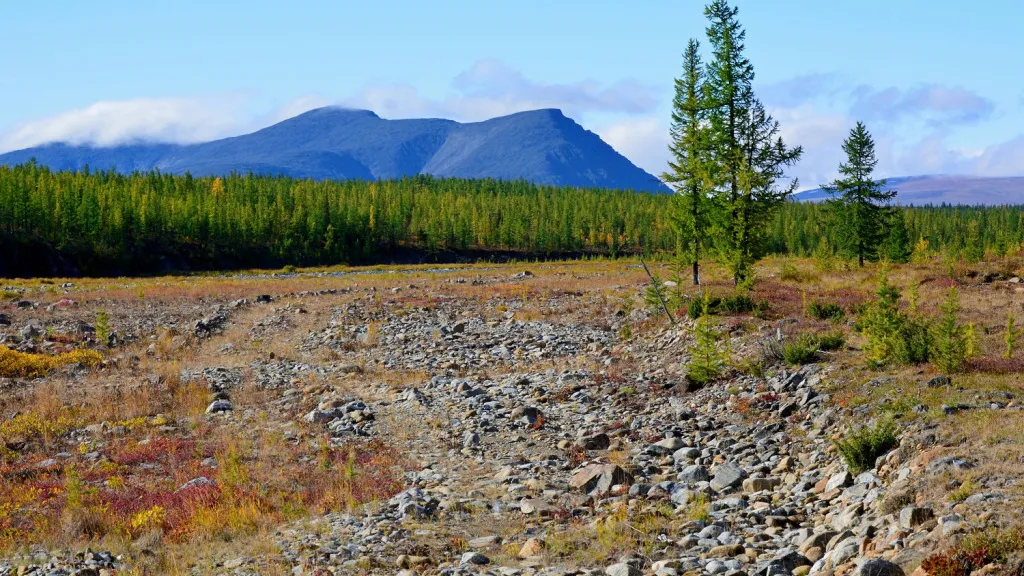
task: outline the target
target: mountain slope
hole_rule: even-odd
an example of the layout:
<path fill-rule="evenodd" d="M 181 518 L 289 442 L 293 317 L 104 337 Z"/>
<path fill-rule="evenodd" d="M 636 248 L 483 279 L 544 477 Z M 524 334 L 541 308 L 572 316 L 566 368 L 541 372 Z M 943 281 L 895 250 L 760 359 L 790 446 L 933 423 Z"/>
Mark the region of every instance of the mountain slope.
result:
<path fill-rule="evenodd" d="M 983 205 L 1024 204 L 1024 177 L 987 177 L 944 175 L 927 175 L 906 177 L 888 178 L 886 184 L 886 190 L 898 190 L 896 202 L 903 205 L 948 204 Z M 794 197 L 799 200 L 814 201 L 824 200 L 829 197 L 828 193 L 819 188 L 800 192 Z"/>
<path fill-rule="evenodd" d="M 440 119 L 385 120 L 370 111 L 331 107 L 313 110 L 250 134 L 193 145 L 155 144 L 132 144 L 106 148 L 52 144 L 0 155 L 0 164 L 18 164 L 33 159 L 56 170 L 90 168 L 123 171 L 158 169 L 165 172 L 211 175 L 240 171 L 319 179 L 386 179 L 418 174 L 470 178 L 525 179 L 536 183 L 656 191 L 668 191 L 662 183 L 624 158 L 596 135 L 554 109 L 523 112 L 476 123 L 462 123 Z"/>

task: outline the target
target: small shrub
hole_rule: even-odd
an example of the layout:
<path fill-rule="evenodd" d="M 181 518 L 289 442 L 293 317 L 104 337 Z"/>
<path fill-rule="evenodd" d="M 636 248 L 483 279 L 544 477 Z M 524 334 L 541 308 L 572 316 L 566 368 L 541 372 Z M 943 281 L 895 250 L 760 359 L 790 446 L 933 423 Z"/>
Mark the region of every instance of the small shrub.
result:
<path fill-rule="evenodd" d="M 793 264 L 787 262 L 782 264 L 780 271 L 780 279 L 784 281 L 792 281 L 799 282 L 803 280 L 803 276 L 801 273 Z"/>
<path fill-rule="evenodd" d="M 876 460 L 897 445 L 898 441 L 895 426 L 891 420 L 886 419 L 879 422 L 872 427 L 863 427 L 848 433 L 844 439 L 835 442 L 835 446 L 844 460 L 849 470 L 853 473 L 859 473 L 873 468 Z"/>
<path fill-rule="evenodd" d="M 957 323 L 957 314 L 959 310 L 959 298 L 956 288 L 954 287 L 949 290 L 946 300 L 940 306 L 942 315 L 934 330 L 932 355 L 935 366 L 945 373 L 959 372 L 967 361 L 967 341 L 965 327 Z"/>
<path fill-rule="evenodd" d="M 739 293 L 721 297 L 705 295 L 702 299 L 691 299 L 687 304 L 687 313 L 692 319 L 696 319 L 706 314 L 745 314 L 750 313 L 756 316 L 763 315 L 768 309 L 768 303 L 764 301 L 757 302 L 747 294 Z"/>
<path fill-rule="evenodd" d="M 816 358 L 819 348 L 819 344 L 817 338 L 809 334 L 804 334 L 784 344 L 782 352 L 784 360 L 791 365 L 803 365 L 811 362 Z"/>
<path fill-rule="evenodd" d="M 688 520 L 696 522 L 702 522 L 707 523 L 710 519 L 710 503 L 708 497 L 703 493 L 699 493 L 689 502 L 686 515 Z"/>
<path fill-rule="evenodd" d="M 959 503 L 964 501 L 975 493 L 978 492 L 981 487 L 979 484 L 968 478 L 961 483 L 961 485 L 950 493 L 950 500 L 955 503 Z"/>
<path fill-rule="evenodd" d="M 921 568 L 931 576 L 966 576 L 992 563 L 1002 562 L 1022 550 L 1022 535 L 1019 529 L 1000 532 L 984 532 L 971 535 L 949 550 L 931 555 L 922 562 Z"/>
<path fill-rule="evenodd" d="M 826 320 L 835 322 L 839 322 L 843 320 L 845 316 L 845 312 L 842 307 L 834 303 L 825 303 L 816 301 L 808 303 L 807 310 L 808 314 L 813 318 L 819 320 Z"/>
<path fill-rule="evenodd" d="M 1017 345 L 1018 338 L 1022 330 L 1017 329 L 1015 323 L 1015 319 L 1012 312 L 1008 312 L 1005 328 L 1004 339 L 1006 347 L 1003 357 L 1007 359 L 1013 359 Z"/>
<path fill-rule="evenodd" d="M 901 364 L 914 364 L 928 362 L 932 348 L 932 336 L 928 320 L 914 313 L 908 314 L 899 309 L 900 291 L 889 283 L 884 268 L 879 277 L 879 285 L 874 302 L 865 307 L 858 318 L 857 326 L 867 336 L 867 342 L 864 348 L 868 365 L 877 368 L 894 361 Z"/>
<path fill-rule="evenodd" d="M 689 347 L 690 360 L 687 364 L 687 377 L 694 383 L 702 386 L 718 378 L 724 372 L 729 356 L 723 345 L 723 337 L 714 327 L 710 315 L 704 314 L 697 319 L 694 328 L 694 343 Z M 710 309 L 708 301 L 709 297 L 705 295 L 703 309 Z"/>
<path fill-rule="evenodd" d="M 838 331 L 831 332 L 825 333 L 817 336 L 818 345 L 818 349 L 824 351 L 831 351 L 840 349 L 845 343 L 845 337 L 843 333 Z"/>
<path fill-rule="evenodd" d="M 296 266 L 292 265 L 288 264 L 290 265 L 286 265 L 282 268 L 281 272 L 285 274 L 291 274 L 296 272 Z"/>
<path fill-rule="evenodd" d="M 100 342 L 107 342 L 111 333 L 109 323 L 109 315 L 104 311 L 99 311 L 96 316 L 95 327 L 95 332 Z"/>

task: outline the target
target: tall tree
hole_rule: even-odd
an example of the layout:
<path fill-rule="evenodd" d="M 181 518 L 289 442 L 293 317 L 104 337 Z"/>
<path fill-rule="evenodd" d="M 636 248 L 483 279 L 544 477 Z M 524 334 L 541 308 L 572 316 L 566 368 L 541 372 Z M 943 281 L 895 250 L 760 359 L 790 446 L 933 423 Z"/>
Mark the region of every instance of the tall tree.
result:
<path fill-rule="evenodd" d="M 710 134 L 707 124 L 707 100 L 705 92 L 705 71 L 701 60 L 699 41 L 690 39 L 683 57 L 683 73 L 675 82 L 675 92 L 672 115 L 669 170 L 662 177 L 675 191 L 673 219 L 678 231 L 684 260 L 692 266 L 693 285 L 700 285 L 699 266 L 710 223 L 709 216 L 712 206 L 708 193 L 709 189 L 708 156 L 710 141 Z"/>
<path fill-rule="evenodd" d="M 838 167 L 841 177 L 822 187 L 832 195 L 829 204 L 844 249 L 857 257 L 860 267 L 865 261 L 877 258 L 879 246 L 888 234 L 888 229 L 894 210 L 889 204 L 898 192 L 884 190 L 885 180 L 876 181 L 871 176 L 878 162 L 875 155 L 873 139 L 863 123 L 859 121 L 841 146 L 848 159 Z"/>
<path fill-rule="evenodd" d="M 707 36 L 712 47 L 713 57 L 707 68 L 710 125 L 713 136 L 712 154 L 717 196 L 723 208 L 718 247 L 721 255 L 730 268 L 737 285 L 747 279 L 751 265 L 766 251 L 765 232 L 775 211 L 784 199 L 796 189 L 797 183 L 795 179 L 782 189 L 777 185 L 787 167 L 799 160 L 803 148 L 788 148 L 779 135 L 779 124 L 766 111 L 753 93 L 754 68 L 744 54 L 745 31 L 737 19 L 738 9 L 730 6 L 726 0 L 715 0 L 704 9 L 709 22 Z"/>

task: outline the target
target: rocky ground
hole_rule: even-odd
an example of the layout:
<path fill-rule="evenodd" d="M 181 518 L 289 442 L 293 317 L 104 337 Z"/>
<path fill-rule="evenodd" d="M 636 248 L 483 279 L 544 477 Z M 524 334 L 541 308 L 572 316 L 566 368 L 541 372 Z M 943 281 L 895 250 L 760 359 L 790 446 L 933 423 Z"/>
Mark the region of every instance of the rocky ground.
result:
<path fill-rule="evenodd" d="M 1018 376 L 941 375 L 926 367 L 879 373 L 864 370 L 851 325 L 848 347 L 801 366 L 790 366 L 770 353 L 799 330 L 823 330 L 793 303 L 800 292 L 836 289 L 827 282 L 799 287 L 765 281 L 760 296 L 773 303 L 767 315 L 717 316 L 735 366 L 722 380 L 697 391 L 684 377 L 693 333 L 690 319 L 672 324 L 642 303 L 646 277 L 635 266 L 583 264 L 345 276 L 323 275 L 51 285 L 12 284 L 0 321 L 0 343 L 17 351 L 51 354 L 83 345 L 102 351 L 104 362 L 95 367 L 64 366 L 43 377 L 0 378 L 6 422 L 0 529 L 8 549 L 0 574 L 109 574 L 126 572 L 220 574 L 606 574 L 616 576 L 650 574 L 909 574 L 972 534 L 1011 530 L 1024 510 Z M 884 415 L 896 420 L 900 442 L 864 472 L 850 472 L 833 442 Z M 234 489 L 259 496 L 259 516 L 235 524 L 199 523 L 195 503 L 176 525 L 177 503 L 217 490 L 217 499 Z M 43 435 L 13 425 L 46 408 L 39 391 L 59 400 L 49 414 L 74 414 L 74 422 Z M 68 524 L 73 493 L 93 498 L 101 520 Z M 989 284 L 968 288 L 1014 302 L 1013 286 Z M 190 441 L 180 460 L 168 460 L 178 443 L 138 456 L 142 447 Z M 983 570 L 1016 570 L 1016 550 Z M 52 499 L 19 491 L 28 481 L 53 490 Z M 299 512 L 282 504 L 291 492 L 306 495 Z M 849 290 L 868 299 L 871 288 L 851 283 Z M 145 482 L 168 487 L 159 499 Z"/>

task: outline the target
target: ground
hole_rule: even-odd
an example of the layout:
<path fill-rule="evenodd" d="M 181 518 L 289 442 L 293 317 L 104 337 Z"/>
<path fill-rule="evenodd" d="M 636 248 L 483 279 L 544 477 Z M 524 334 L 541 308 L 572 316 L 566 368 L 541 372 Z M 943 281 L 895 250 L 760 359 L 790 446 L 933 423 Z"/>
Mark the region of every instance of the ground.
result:
<path fill-rule="evenodd" d="M 676 314 L 672 322 L 646 294 L 651 283 L 638 261 L 621 261 L 316 270 L 160 278 L 0 281 L 0 572 L 49 574 L 397 574 L 653 574 L 960 573 L 1016 569 L 1020 551 L 1016 520 L 1022 516 L 1024 457 L 1019 361 L 1004 357 L 1007 313 L 1024 314 L 1019 263 L 1010 260 L 969 266 L 932 261 L 889 268 L 889 278 L 921 311 L 931 318 L 952 285 L 960 291 L 959 323 L 971 325 L 973 359 L 947 379 L 930 364 L 869 368 L 855 321 L 875 296 L 879 264 L 862 269 L 806 260 L 770 259 L 757 266 L 751 309 L 723 310 L 710 318 L 727 362 L 724 375 L 701 388 L 688 378 L 696 323 L 685 313 L 698 291 L 681 283 L 662 290 Z M 851 468 L 837 447 L 860 429 L 879 431 L 888 422 L 896 439 L 860 470 Z M 806 334 L 841 334 L 842 346 L 788 364 L 780 351 Z M 723 271 L 710 267 L 704 287 L 718 297 L 736 294 Z M 819 321 L 807 312 L 813 303 L 837 303 L 843 316 Z M 673 276 L 666 265 L 650 266 L 662 279 Z"/>

